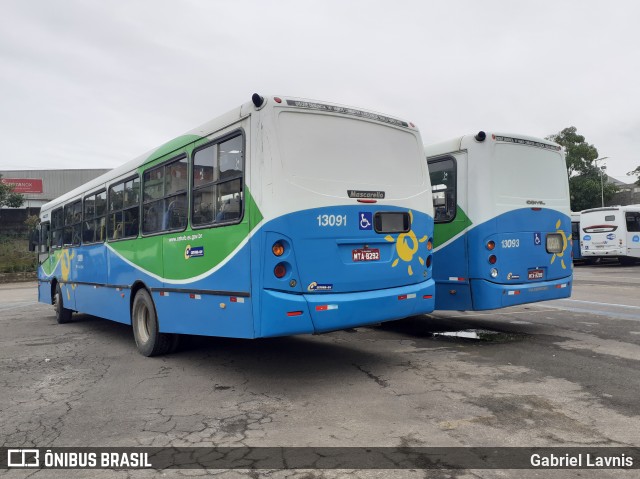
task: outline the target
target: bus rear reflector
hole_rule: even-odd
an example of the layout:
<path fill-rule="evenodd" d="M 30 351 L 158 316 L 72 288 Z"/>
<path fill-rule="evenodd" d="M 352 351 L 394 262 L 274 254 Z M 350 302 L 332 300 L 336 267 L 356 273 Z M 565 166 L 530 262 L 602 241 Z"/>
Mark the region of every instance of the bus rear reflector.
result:
<path fill-rule="evenodd" d="M 520 291 L 518 290 L 514 290 L 512 291 L 508 291 L 508 295 L 519 295 L 520 293 Z"/>
<path fill-rule="evenodd" d="M 423 299 L 432 299 L 433 297 L 433 295 L 425 295 L 424 294 Z"/>
<path fill-rule="evenodd" d="M 331 304 L 327 305 L 318 305 L 315 307 L 316 311 L 325 311 L 338 309 L 338 305 L 334 304 Z"/>
<path fill-rule="evenodd" d="M 303 314 L 303 311 L 290 311 L 292 312 L 287 312 L 287 316 L 290 317 L 299 316 Z"/>
<path fill-rule="evenodd" d="M 406 294 L 400 295 L 398 296 L 398 300 L 403 300 L 416 298 L 416 294 L 414 293 L 410 293 L 412 294 Z"/>
<path fill-rule="evenodd" d="M 557 290 L 558 289 L 566 288 L 568 284 L 566 283 L 562 284 L 559 284 L 555 286 Z"/>
<path fill-rule="evenodd" d="M 377 203 L 377 200 L 373 199 L 358 199 L 357 201 L 361 203 L 365 203 L 370 204 Z"/>

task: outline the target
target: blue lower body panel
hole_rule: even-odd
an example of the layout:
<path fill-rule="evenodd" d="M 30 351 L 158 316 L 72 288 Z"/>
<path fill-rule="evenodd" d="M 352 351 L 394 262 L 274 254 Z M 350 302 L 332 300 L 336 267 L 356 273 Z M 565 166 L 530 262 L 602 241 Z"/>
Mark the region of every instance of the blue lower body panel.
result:
<path fill-rule="evenodd" d="M 432 278 L 424 282 L 408 286 L 380 290 L 349 293 L 328 293 L 299 295 L 267 290 L 263 292 L 263 309 L 260 332 L 260 336 L 264 337 L 306 333 L 320 333 L 378 323 L 432 312 L 434 308 L 435 283 Z"/>
<path fill-rule="evenodd" d="M 468 281 L 461 282 L 447 281 L 436 281 L 436 295 L 435 310 L 456 310 L 460 311 L 473 310 L 473 304 L 470 285 Z"/>
<path fill-rule="evenodd" d="M 431 279 L 424 282 L 413 285 L 382 290 L 362 292 L 337 294 L 325 294 L 305 295 L 316 333 L 366 325 L 403 318 L 414 315 L 429 313 L 433 311 L 435 306 L 435 281 Z"/>
<path fill-rule="evenodd" d="M 570 297 L 572 288 L 572 276 L 556 280 L 522 284 L 511 284 L 507 285 L 492 283 L 485 280 L 470 280 L 473 301 L 473 310 L 482 310 L 495 309 L 522 304 Z"/>

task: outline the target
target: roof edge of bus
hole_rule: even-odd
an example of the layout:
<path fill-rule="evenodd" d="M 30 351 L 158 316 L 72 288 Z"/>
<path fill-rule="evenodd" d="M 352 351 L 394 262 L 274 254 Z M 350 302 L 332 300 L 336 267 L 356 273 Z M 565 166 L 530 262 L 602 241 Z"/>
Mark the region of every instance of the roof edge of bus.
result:
<path fill-rule="evenodd" d="M 487 140 L 479 141 L 476 138 L 477 133 L 472 133 L 458 136 L 440 142 L 427 145 L 424 145 L 425 154 L 427 157 L 434 156 L 438 156 L 449 152 L 466 150 L 470 145 L 477 144 L 481 144 Z M 486 132 L 486 138 L 496 141 L 495 137 L 517 138 L 522 140 L 536 142 L 555 147 L 562 148 L 562 146 L 556 143 L 546 139 L 534 136 L 518 133 L 512 133 L 493 131 Z"/>
<path fill-rule="evenodd" d="M 286 100 L 329 106 L 363 112 L 369 114 L 385 118 L 389 118 L 401 123 L 403 127 L 413 131 L 419 131 L 419 129 L 414 123 L 397 116 L 391 114 L 362 107 L 322 100 L 291 96 L 265 95 L 263 99 L 276 103 L 271 106 L 278 107 L 290 107 L 294 108 L 297 106 L 281 103 L 280 103 L 275 99 Z M 381 122 L 372 117 L 360 117 L 360 119 Z M 338 111 L 324 111 L 327 113 L 342 113 Z M 388 125 L 388 123 L 383 121 L 383 123 Z"/>
<path fill-rule="evenodd" d="M 632 204 L 630 205 L 613 205 L 604 207 L 600 207 L 588 209 L 583 210 L 579 212 L 580 214 L 587 213 L 603 211 L 615 211 L 640 210 L 640 204 Z"/>

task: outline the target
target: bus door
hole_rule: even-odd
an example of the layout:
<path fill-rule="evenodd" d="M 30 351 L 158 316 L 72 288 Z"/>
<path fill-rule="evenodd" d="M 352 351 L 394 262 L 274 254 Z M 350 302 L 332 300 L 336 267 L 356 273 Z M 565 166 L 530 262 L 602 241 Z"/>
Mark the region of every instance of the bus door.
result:
<path fill-rule="evenodd" d="M 573 260 L 576 261 L 581 260 L 582 258 L 580 250 L 580 221 L 572 221 L 572 244 Z"/>
<path fill-rule="evenodd" d="M 469 285 L 468 258 L 468 241 L 465 232 L 471 223 L 467 215 L 468 209 L 468 171 L 467 151 L 428 159 L 429 170 L 432 188 L 434 211 L 434 261 L 433 272 L 436 283 L 436 309 L 471 309 L 471 299 Z"/>

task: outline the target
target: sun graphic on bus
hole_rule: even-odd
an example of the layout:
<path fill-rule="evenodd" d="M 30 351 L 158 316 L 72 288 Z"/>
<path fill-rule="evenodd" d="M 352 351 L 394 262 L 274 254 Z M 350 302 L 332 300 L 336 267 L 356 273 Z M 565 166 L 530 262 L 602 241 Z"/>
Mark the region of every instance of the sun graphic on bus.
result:
<path fill-rule="evenodd" d="M 428 238 L 426 235 L 419 239 L 417 237 L 413 230 L 411 229 L 406 233 L 400 233 L 396 240 L 390 235 L 385 236 L 385 240 L 389 242 L 395 242 L 396 251 L 398 256 L 392 263 L 392 267 L 396 267 L 401 260 L 408 263 L 412 262 L 415 254 L 418 252 L 419 244 L 427 242 Z M 413 270 L 411 264 L 408 264 L 407 271 L 410 276 L 413 275 Z M 425 266 L 425 261 L 422 257 L 418 256 L 419 261 L 421 265 Z M 409 210 L 411 225 L 413 224 L 413 213 Z M 428 245 L 426 249 L 430 249 Z"/>
<path fill-rule="evenodd" d="M 556 229 L 556 233 L 560 235 L 562 239 L 562 251 L 558 253 L 554 253 L 550 261 L 550 264 L 553 264 L 556 259 L 556 257 L 561 258 L 560 262 L 561 262 L 562 269 L 566 269 L 566 264 L 565 264 L 563 256 L 567 248 L 568 244 L 568 240 L 571 236 L 567 237 L 566 233 L 560 228 L 561 224 L 560 218 L 556 223 L 555 227 Z"/>
<path fill-rule="evenodd" d="M 71 267 L 71 262 L 75 255 L 75 252 L 72 252 L 65 248 L 62 253 L 60 262 L 61 268 L 61 277 L 63 282 L 66 283 L 70 280 Z M 71 298 L 70 293 L 68 287 L 63 284 L 63 288 L 67 294 L 67 298 L 70 302 Z M 71 289 L 75 289 L 75 284 L 73 284 Z"/>

